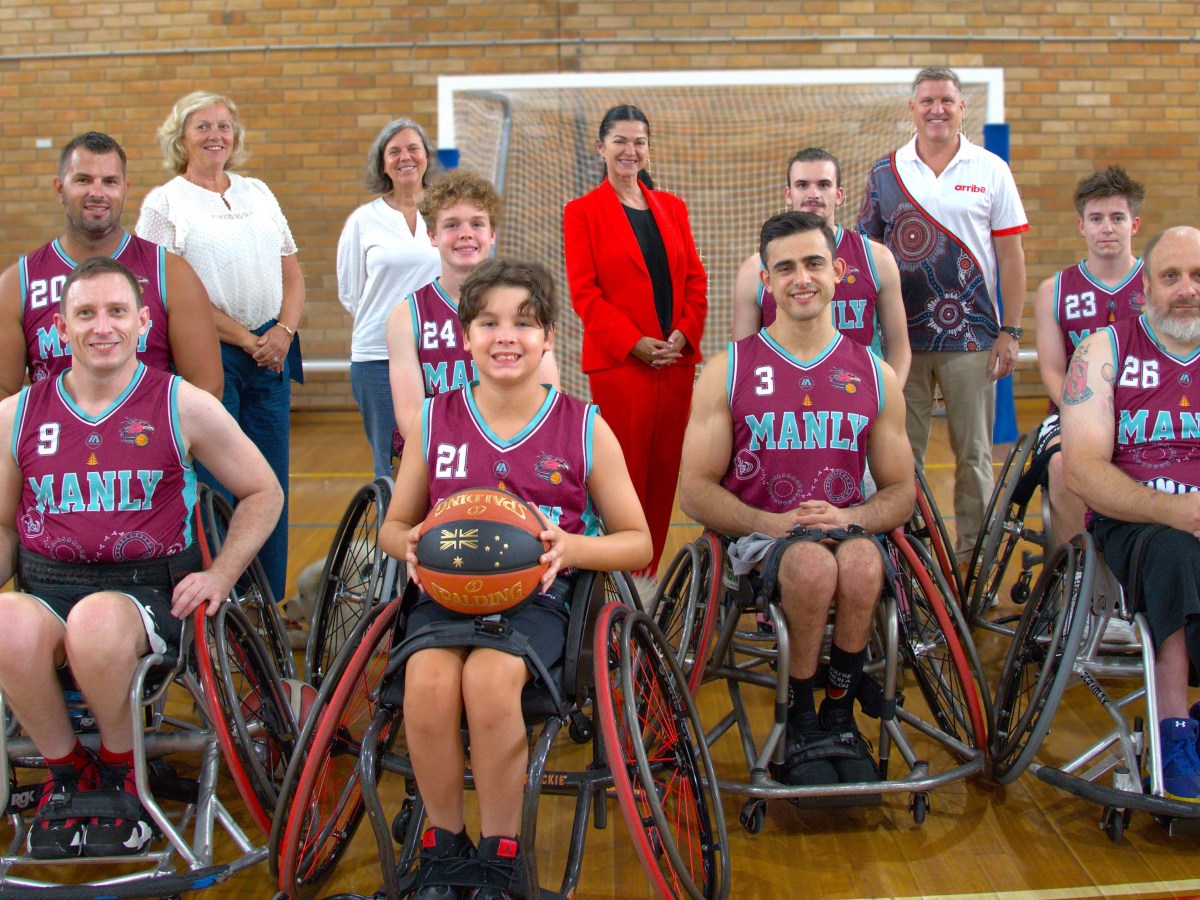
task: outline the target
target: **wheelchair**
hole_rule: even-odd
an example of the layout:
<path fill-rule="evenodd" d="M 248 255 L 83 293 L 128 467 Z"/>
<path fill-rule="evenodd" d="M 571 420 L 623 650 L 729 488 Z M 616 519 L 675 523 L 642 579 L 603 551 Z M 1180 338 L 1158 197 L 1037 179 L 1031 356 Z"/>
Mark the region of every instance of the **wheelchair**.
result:
<path fill-rule="evenodd" d="M 262 605 L 241 606 L 247 579 L 243 579 L 211 620 L 202 605 L 184 625 L 177 655 L 151 653 L 139 660 L 128 694 L 133 721 L 143 723 L 144 729 L 134 729 L 134 774 L 141 802 L 165 843 L 160 849 L 155 841 L 138 855 L 50 860 L 33 858 L 22 853 L 29 825 L 24 814 L 35 810 L 44 763 L 30 739 L 15 728 L 0 736 L 0 798 L 14 835 L 0 858 L 0 895 L 7 897 L 172 897 L 219 883 L 266 858 L 266 844 L 253 841 L 217 794 L 222 753 L 244 797 L 255 797 L 250 780 L 261 775 L 266 757 L 289 754 L 299 731 L 271 655 L 260 634 Z M 117 873 L 85 884 L 62 884 L 24 874 L 32 867 L 59 869 L 65 865 L 106 866 Z M 96 752 L 100 737 L 82 699 L 67 703 L 73 724 L 84 745 Z M 251 816 L 266 832 L 274 799 L 265 793 L 257 805 L 247 800 Z M 214 532 L 211 518 L 196 529 L 204 566 L 212 563 L 208 536 Z M 179 776 L 174 760 L 185 753 L 199 761 L 182 763 L 190 774 Z M 35 784 L 23 785 L 17 772 L 36 772 Z M 196 713 L 191 719 L 172 712 L 181 708 Z M 168 707 L 168 695 L 173 686 L 182 692 L 172 696 Z M 204 519 L 203 497 L 197 508 Z M 218 851 L 217 835 L 226 837 Z"/>
<path fill-rule="evenodd" d="M 885 589 L 869 644 L 866 672 L 869 698 L 859 691 L 865 713 L 879 719 L 878 762 L 883 781 L 813 786 L 789 786 L 770 778 L 768 764 L 784 762 L 788 689 L 789 634 L 772 585 L 748 576 L 734 576 L 725 551 L 725 539 L 709 532 L 681 550 L 667 569 L 651 612 L 673 648 L 677 664 L 697 690 L 702 683 L 725 682 L 731 708 L 704 736 L 711 751 L 729 732 L 736 732 L 748 774 L 744 781 L 718 780 L 721 792 L 746 796 L 740 815 L 741 826 L 752 835 L 763 828 L 768 800 L 787 799 L 799 806 L 867 805 L 881 802 L 883 793 L 908 793 L 908 806 L 917 825 L 925 821 L 931 790 L 983 770 L 986 743 L 985 720 L 963 640 L 970 641 L 957 606 L 944 600 L 951 590 L 919 539 L 898 529 L 879 541 L 884 557 Z M 751 707 L 742 693 L 743 684 L 772 691 L 774 715 L 762 740 L 756 737 Z M 907 767 L 908 775 L 887 780 L 893 749 Z M 946 750 L 946 769 L 937 771 L 928 750 Z M 832 631 L 827 625 L 825 655 Z"/>
<path fill-rule="evenodd" d="M 294 678 L 296 673 L 291 646 L 277 605 L 266 578 L 264 569 L 256 557 L 235 585 L 233 598 L 246 614 L 268 651 L 275 669 L 283 678 Z M 223 544 L 234 509 L 224 495 L 201 483 L 197 490 L 200 530 L 207 545 L 207 552 L 213 555 L 219 552 Z"/>
<path fill-rule="evenodd" d="M 969 626 L 1011 637 L 1021 612 L 1010 607 L 1000 607 L 1000 588 L 1009 565 L 1021 545 L 1021 573 L 1009 591 L 1009 598 L 1015 605 L 1023 604 L 1029 596 L 1036 568 L 1042 564 L 1047 553 L 1050 517 L 1046 482 L 1048 461 L 1054 451 L 1040 453 L 1041 427 L 1024 434 L 1009 452 L 996 481 L 972 555 L 964 588 L 964 608 Z M 1039 495 L 1042 528 L 1030 527 L 1026 519 L 1035 494 Z"/>
<path fill-rule="evenodd" d="M 521 819 L 525 897 L 573 897 L 580 878 L 589 813 L 597 828 L 607 827 L 607 795 L 615 794 L 652 888 L 662 897 L 728 898 L 731 866 L 719 794 L 695 706 L 664 638 L 638 604 L 627 575 L 580 572 L 574 587 L 563 663 L 548 673 L 530 650 L 524 656 L 542 677 L 525 688 L 522 704 L 532 741 Z M 276 874 L 281 898 L 313 898 L 350 843 L 364 814 L 372 825 L 384 885 L 376 897 L 405 897 L 417 876 L 417 853 L 424 811 L 403 743 L 403 670 L 409 655 L 427 647 L 472 645 L 519 650 L 524 639 L 497 616 L 434 625 L 407 636 L 404 621 L 417 593 L 411 582 L 400 597 L 372 608 L 356 627 L 329 668 L 286 775 L 271 837 L 269 858 Z M 575 805 L 564 872 L 557 890 L 542 888 L 536 859 L 538 806 L 542 794 L 574 797 Z M 549 769 L 550 756 L 564 727 L 574 743 L 591 743 L 591 764 L 581 771 Z M 404 801 L 389 825 L 380 796 L 380 780 L 386 773 L 402 778 Z"/>
<path fill-rule="evenodd" d="M 1136 612 L 1094 546 L 1090 533 L 1083 533 L 1055 549 L 1045 564 L 1018 623 L 998 684 L 990 743 L 992 776 L 1002 784 L 1010 784 L 1029 768 L 1040 780 L 1103 807 L 1099 826 L 1113 842 L 1120 842 L 1135 810 L 1153 814 L 1173 834 L 1200 834 L 1200 805 L 1174 800 L 1164 795 L 1159 748 L 1158 708 L 1152 673 L 1156 656 L 1144 613 Z M 1069 733 L 1054 757 L 1041 752 L 1056 712 L 1068 688 L 1083 683 L 1106 714 L 1102 720 L 1113 727 L 1088 747 L 1081 747 L 1078 737 Z M 1112 617 L 1132 622 L 1140 645 L 1110 644 L 1105 640 L 1106 625 Z M 1035 759 L 1062 758 L 1064 753 L 1077 754 L 1055 766 Z M 1114 683 L 1129 689 L 1118 696 L 1108 693 Z M 1127 716 L 1141 709 L 1130 724 Z"/>
<path fill-rule="evenodd" d="M 349 503 L 337 530 L 323 569 L 310 618 L 310 628 L 304 667 L 305 680 L 319 688 L 338 652 L 369 609 L 393 594 L 397 570 L 396 561 L 384 555 L 378 544 L 378 535 L 391 499 L 394 483 L 390 477 L 383 476 L 361 487 Z"/>

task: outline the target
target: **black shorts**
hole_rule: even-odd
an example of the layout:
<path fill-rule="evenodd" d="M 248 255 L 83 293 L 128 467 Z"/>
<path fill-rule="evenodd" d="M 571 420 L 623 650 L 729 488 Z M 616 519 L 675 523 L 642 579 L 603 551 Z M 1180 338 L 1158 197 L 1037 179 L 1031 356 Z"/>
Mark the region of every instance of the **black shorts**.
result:
<path fill-rule="evenodd" d="M 152 652 L 173 655 L 178 651 L 182 622 L 170 613 L 174 585 L 187 574 L 202 568 L 198 545 L 175 556 L 115 564 L 66 563 L 47 558 L 23 549 L 19 549 L 17 577 L 20 589 L 40 602 L 64 623 L 72 607 L 86 596 L 102 591 L 111 591 L 125 595 L 134 603 L 141 616 Z"/>
<path fill-rule="evenodd" d="M 1127 600 L 1132 597 L 1134 610 L 1145 614 L 1156 649 L 1169 637 L 1183 629 L 1191 666 L 1189 682 L 1196 687 L 1200 670 L 1200 540 L 1188 533 L 1164 526 L 1141 523 L 1128 523 L 1102 516 L 1095 516 L 1090 526 L 1097 548 L 1125 591 Z M 1143 543 L 1140 562 L 1134 560 L 1135 544 L 1142 533 L 1148 535 Z M 1136 561 L 1138 585 L 1131 583 Z"/>
<path fill-rule="evenodd" d="M 526 637 L 532 650 L 537 654 L 544 667 L 549 671 L 561 661 L 564 655 L 569 617 L 569 604 L 575 581 L 574 576 L 560 576 L 552 584 L 550 593 L 538 593 L 512 616 L 504 616 L 511 627 Z M 408 616 L 405 632 L 406 639 L 414 636 L 422 628 L 436 622 L 458 622 L 472 618 L 441 606 L 422 590 Z M 537 672 L 531 665 L 530 669 L 536 678 Z"/>

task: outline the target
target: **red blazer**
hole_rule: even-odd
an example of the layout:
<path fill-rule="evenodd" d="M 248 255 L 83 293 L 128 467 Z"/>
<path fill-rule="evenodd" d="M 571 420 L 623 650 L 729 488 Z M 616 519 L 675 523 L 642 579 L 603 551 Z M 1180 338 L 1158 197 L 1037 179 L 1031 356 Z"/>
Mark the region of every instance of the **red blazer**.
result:
<path fill-rule="evenodd" d="M 655 308 L 652 282 L 638 242 L 613 186 L 606 179 L 598 188 L 566 205 L 563 224 L 565 262 L 572 304 L 583 323 L 582 369 L 587 373 L 633 362 L 630 352 L 641 336 L 658 336 L 660 327 Z M 707 276 L 694 243 L 685 205 L 678 197 L 664 191 L 650 190 L 638 182 L 663 239 L 672 283 L 672 330 L 678 329 L 688 340 L 680 364 L 695 365 L 701 360 L 700 346 L 707 309 Z"/>

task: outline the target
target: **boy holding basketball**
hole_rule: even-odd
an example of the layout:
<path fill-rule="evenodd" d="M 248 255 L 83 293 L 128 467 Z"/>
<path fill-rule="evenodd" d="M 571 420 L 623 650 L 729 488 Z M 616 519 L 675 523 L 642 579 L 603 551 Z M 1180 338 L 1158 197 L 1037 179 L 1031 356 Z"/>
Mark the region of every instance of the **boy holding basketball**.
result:
<path fill-rule="evenodd" d="M 652 555 L 649 530 L 615 438 L 594 407 L 541 383 L 540 368 L 552 345 L 556 305 L 550 276 L 541 268 L 489 260 L 476 267 L 464 284 L 457 312 L 478 379 L 462 389 L 429 398 L 407 428 L 416 449 L 402 457 L 393 500 L 379 538 L 385 552 L 408 561 L 412 575 L 418 527 L 432 505 L 456 491 L 476 487 L 503 488 L 538 506 L 548 523 L 541 537 L 549 548 L 541 558 L 548 566 L 535 597 L 508 618 L 512 627 L 525 635 L 547 669 L 560 660 L 564 649 L 573 569 L 628 570 L 643 567 Z M 416 897 L 456 897 L 454 871 L 473 858 L 494 886 L 471 890 L 470 898 L 506 898 L 521 892 L 520 852 L 517 835 L 528 753 L 528 739 L 521 708 L 521 692 L 532 673 L 524 658 L 492 649 L 463 647 L 417 651 L 407 662 L 404 713 L 407 744 L 430 824 L 423 837 Z M 471 764 L 479 799 L 482 835 L 476 852 L 465 832 L 463 813 L 463 749 L 460 730 L 464 709 L 470 733 Z M 407 621 L 409 637 L 431 622 L 460 618 L 422 592 Z"/>
<path fill-rule="evenodd" d="M 488 258 L 494 244 L 500 212 L 500 197 L 488 180 L 466 171 L 455 171 L 440 178 L 426 191 L 418 207 L 432 242 L 441 257 L 441 275 L 400 302 L 388 316 L 386 331 L 391 389 L 397 426 L 393 439 L 393 456 L 400 457 L 409 424 L 418 413 L 425 398 L 462 387 L 475 378 L 471 356 L 462 341 L 457 309 L 463 283 L 476 266 Z M 558 385 L 558 373 L 552 352 L 547 351 L 542 362 L 542 382 Z"/>

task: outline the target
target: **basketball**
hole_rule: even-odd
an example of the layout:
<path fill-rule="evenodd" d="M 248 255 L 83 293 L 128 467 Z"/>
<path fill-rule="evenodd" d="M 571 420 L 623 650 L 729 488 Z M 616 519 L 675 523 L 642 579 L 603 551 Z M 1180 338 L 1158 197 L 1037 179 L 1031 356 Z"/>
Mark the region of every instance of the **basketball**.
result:
<path fill-rule="evenodd" d="M 435 601 L 450 610 L 467 615 L 488 615 L 507 611 L 533 596 L 548 566 L 539 560 L 548 547 L 539 537 L 546 525 L 537 509 L 520 498 L 499 489 L 470 489 L 448 496 L 435 505 L 420 528 L 416 552 L 418 562 L 416 571 L 424 589 Z"/>

